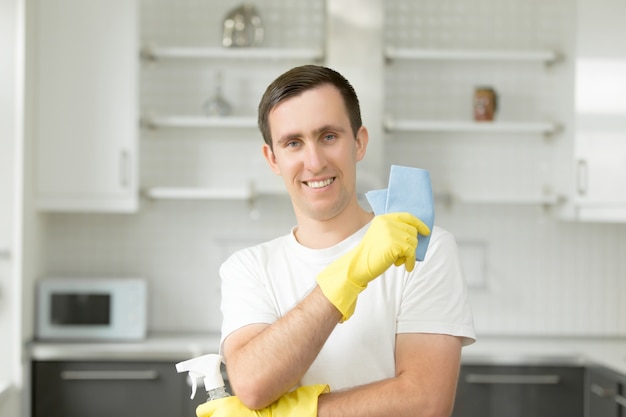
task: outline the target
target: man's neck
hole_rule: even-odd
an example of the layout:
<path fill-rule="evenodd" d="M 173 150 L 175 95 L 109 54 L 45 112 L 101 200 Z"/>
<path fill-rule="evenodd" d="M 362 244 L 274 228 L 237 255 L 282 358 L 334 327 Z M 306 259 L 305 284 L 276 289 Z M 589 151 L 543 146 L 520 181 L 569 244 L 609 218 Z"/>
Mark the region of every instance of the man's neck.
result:
<path fill-rule="evenodd" d="M 347 238 L 366 225 L 374 217 L 373 213 L 368 212 L 359 207 L 354 210 L 344 212 L 340 215 L 328 220 L 320 220 L 308 218 L 304 219 L 298 219 L 298 225 L 295 231 L 295 236 L 299 243 L 307 247 L 314 249 L 321 249 L 333 246 Z"/>

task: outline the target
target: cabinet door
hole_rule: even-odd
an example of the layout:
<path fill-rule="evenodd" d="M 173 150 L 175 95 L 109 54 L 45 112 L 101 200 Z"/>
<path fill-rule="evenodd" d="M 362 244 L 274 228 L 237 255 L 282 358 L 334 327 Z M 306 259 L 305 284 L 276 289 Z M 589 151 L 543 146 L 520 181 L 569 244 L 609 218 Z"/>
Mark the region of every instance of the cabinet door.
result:
<path fill-rule="evenodd" d="M 36 105 L 36 188 L 38 207 L 44 210 L 77 211 L 132 211 L 137 209 L 137 152 L 138 118 L 137 114 L 138 40 L 137 0 L 37 0 L 34 11 L 36 81 L 35 85 Z"/>
<path fill-rule="evenodd" d="M 174 363 L 155 362 L 33 362 L 33 385 L 32 408 L 34 417 L 62 416 L 67 417 L 125 417 L 145 416 L 156 417 L 185 416 L 189 397 L 184 375 L 176 373 Z"/>
<path fill-rule="evenodd" d="M 575 70 L 576 84 L 575 116 L 576 170 L 576 189 L 575 200 L 580 220 L 615 221 L 626 222 L 626 44 L 615 39 L 626 39 L 626 28 L 621 17 L 626 15 L 626 2 L 612 0 L 579 0 Z"/>
<path fill-rule="evenodd" d="M 587 372 L 585 392 L 586 405 L 585 417 L 617 417 L 621 414 L 618 413 L 619 404 L 614 400 L 619 391 L 619 380 L 617 376 L 603 369 L 590 367 Z"/>
<path fill-rule="evenodd" d="M 583 383 L 584 373 L 582 368 L 576 367 L 526 366 L 492 366 L 462 365 L 454 408 L 453 417 L 560 417 L 583 417 Z"/>

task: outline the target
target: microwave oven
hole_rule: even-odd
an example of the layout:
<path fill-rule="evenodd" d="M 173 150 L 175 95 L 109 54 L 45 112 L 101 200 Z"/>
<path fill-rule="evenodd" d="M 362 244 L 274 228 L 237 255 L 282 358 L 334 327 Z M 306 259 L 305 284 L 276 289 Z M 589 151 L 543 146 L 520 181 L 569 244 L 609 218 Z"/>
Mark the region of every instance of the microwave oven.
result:
<path fill-rule="evenodd" d="M 137 278 L 42 278 L 37 284 L 36 338 L 43 340 L 49 339 L 54 340 L 136 340 L 145 338 L 147 331 L 147 286 L 145 280 Z"/>

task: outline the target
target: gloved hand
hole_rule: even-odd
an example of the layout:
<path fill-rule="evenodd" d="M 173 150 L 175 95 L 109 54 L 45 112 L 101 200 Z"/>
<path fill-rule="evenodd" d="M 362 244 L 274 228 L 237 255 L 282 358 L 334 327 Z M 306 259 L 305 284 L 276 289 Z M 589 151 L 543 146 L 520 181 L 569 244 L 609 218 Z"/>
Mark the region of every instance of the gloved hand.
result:
<path fill-rule="evenodd" d="M 200 405 L 196 408 L 196 413 L 197 417 L 286 417 L 294 416 L 301 417 L 317 417 L 318 399 L 320 394 L 330 392 L 329 385 L 310 385 L 301 387 L 280 397 L 279 399 L 265 408 L 257 410 L 252 410 L 245 407 L 237 397 L 233 396 L 207 402 Z"/>
<path fill-rule="evenodd" d="M 409 272 L 414 269 L 416 248 L 418 244 L 418 233 L 424 236 L 430 235 L 430 228 L 416 217 L 409 213 L 389 213 L 374 217 L 363 239 L 356 247 L 328 266 L 317 277 L 317 282 L 324 294 L 329 300 L 342 314 L 342 321 L 347 320 L 354 312 L 358 295 L 367 287 L 368 283 L 382 274 L 392 265 L 400 266 L 404 264 Z"/>

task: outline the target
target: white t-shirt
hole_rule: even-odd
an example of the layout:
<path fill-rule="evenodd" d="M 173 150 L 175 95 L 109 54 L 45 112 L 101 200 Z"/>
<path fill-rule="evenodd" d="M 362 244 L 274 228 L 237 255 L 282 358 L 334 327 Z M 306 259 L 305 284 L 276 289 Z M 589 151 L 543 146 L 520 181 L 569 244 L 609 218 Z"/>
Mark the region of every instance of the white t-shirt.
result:
<path fill-rule="evenodd" d="M 334 390 L 355 386 L 395 376 L 395 338 L 397 333 L 438 333 L 462 337 L 465 345 L 472 343 L 475 339 L 472 315 L 455 239 L 450 233 L 438 227 L 434 227 L 425 259 L 410 273 L 403 267 L 392 266 L 382 275 L 371 282 L 359 296 L 355 312 L 349 320 L 337 325 L 314 362 L 301 380 L 301 385 L 328 384 Z M 363 237 L 369 224 L 347 239 L 332 247 L 324 249 L 310 249 L 299 244 L 292 233 L 234 253 L 220 268 L 222 291 L 221 309 L 223 314 L 222 341 L 235 330 L 253 323 L 272 323 L 285 314 L 307 295 L 316 286 L 316 277 L 325 267 L 355 246 Z"/>

